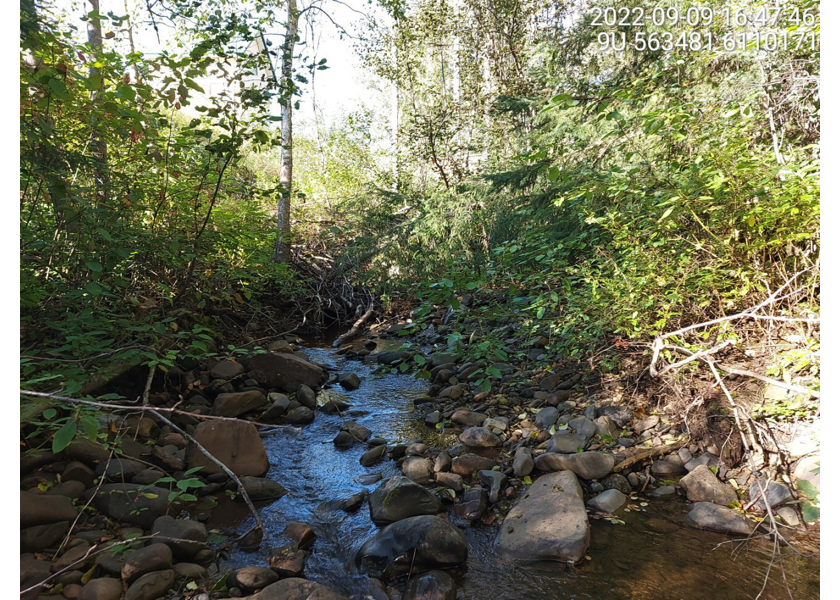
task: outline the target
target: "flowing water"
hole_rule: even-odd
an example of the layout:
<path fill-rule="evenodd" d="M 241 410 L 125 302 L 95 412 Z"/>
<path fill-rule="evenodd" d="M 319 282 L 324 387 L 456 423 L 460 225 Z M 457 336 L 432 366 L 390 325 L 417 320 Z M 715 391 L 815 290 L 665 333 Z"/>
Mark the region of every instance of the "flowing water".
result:
<path fill-rule="evenodd" d="M 529 564 L 507 560 L 497 554 L 493 542 L 498 526 L 472 526 L 460 522 L 469 543 L 469 560 L 465 569 L 455 575 L 459 585 L 459 598 L 480 600 L 626 599 L 734 600 L 755 598 L 762 586 L 771 554 L 770 543 L 754 543 L 742 548 L 731 537 L 689 528 L 682 523 L 689 506 L 678 500 L 651 500 L 642 512 L 622 512 L 623 525 L 593 519 L 589 559 L 574 568 L 555 563 Z M 359 444 L 348 450 L 337 450 L 332 442 L 342 423 L 342 417 L 318 412 L 315 422 L 294 433 L 279 431 L 267 434 L 264 441 L 272 467 L 268 475 L 290 491 L 287 496 L 259 507 L 267 535 L 258 553 L 235 552 L 226 567 L 265 566 L 269 549 L 286 543 L 280 534 L 289 521 L 307 521 L 319 537 L 306 563 L 306 578 L 328 585 L 352 598 L 383 597 L 354 566 L 355 553 L 378 529 L 370 520 L 366 503 L 354 514 L 328 509 L 324 503 L 349 497 L 362 490 L 373 491 L 379 483 L 364 485 L 358 479 L 372 473 L 381 473 L 383 480 L 400 472 L 387 457 L 374 467 L 361 467 L 358 459 L 367 448 Z M 359 389 L 348 393 L 337 386 L 327 392 L 353 404 L 345 415 L 393 443 L 422 440 L 430 446 L 449 447 L 455 438 L 442 436 L 424 425 L 421 414 L 414 414 L 412 400 L 426 392 L 428 383 L 403 375 L 373 376 L 373 367 L 335 355 L 331 349 L 309 348 L 309 357 L 340 372 L 354 371 L 364 381 Z M 818 599 L 819 595 L 819 561 L 787 550 L 782 552 L 784 572 L 774 566 L 762 598 Z M 254 522 L 242 503 L 225 503 L 216 509 L 210 525 L 244 531 Z M 784 576 L 793 596 L 787 595 Z"/>

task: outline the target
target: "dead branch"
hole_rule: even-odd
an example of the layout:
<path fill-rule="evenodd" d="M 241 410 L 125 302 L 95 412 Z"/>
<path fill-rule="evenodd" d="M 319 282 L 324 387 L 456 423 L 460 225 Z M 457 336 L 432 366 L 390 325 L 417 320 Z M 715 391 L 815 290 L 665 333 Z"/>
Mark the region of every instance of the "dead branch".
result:
<path fill-rule="evenodd" d="M 366 312 L 357 320 L 349 331 L 339 337 L 333 342 L 332 347 L 338 347 L 342 344 L 358 335 L 361 329 L 367 321 L 371 318 L 374 313 L 374 308 L 373 304 L 370 304 Z"/>
<path fill-rule="evenodd" d="M 617 473 L 639 462 L 664 454 L 671 452 L 685 446 L 687 442 L 682 440 L 657 447 L 639 453 L 628 458 L 617 465 L 613 468 L 613 472 Z"/>

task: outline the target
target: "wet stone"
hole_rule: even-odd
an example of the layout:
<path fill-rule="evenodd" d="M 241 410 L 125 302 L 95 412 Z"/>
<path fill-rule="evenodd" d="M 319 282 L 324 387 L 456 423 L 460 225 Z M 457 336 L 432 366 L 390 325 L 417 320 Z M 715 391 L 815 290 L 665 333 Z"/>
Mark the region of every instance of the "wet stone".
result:
<path fill-rule="evenodd" d="M 623 506 L 627 501 L 627 496 L 621 492 L 615 489 L 609 489 L 602 492 L 590 500 L 587 504 L 592 507 L 601 512 L 613 514 Z"/>
<path fill-rule="evenodd" d="M 433 570 L 410 579 L 401 600 L 455 600 L 457 592 L 456 584 L 452 577 L 443 571 L 437 570 Z"/>
<path fill-rule="evenodd" d="M 246 591 L 251 592 L 262 589 L 279 580 L 278 574 L 270 568 L 262 567 L 245 567 L 231 572 L 229 578 L 229 586 L 235 586 Z"/>
<path fill-rule="evenodd" d="M 523 446 L 516 450 L 514 457 L 513 465 L 514 475 L 519 478 L 530 475 L 534 468 L 534 461 L 529 448 Z"/>
<path fill-rule="evenodd" d="M 282 578 L 293 577 L 302 577 L 305 569 L 306 552 L 300 549 L 295 545 L 290 545 L 274 549 L 268 559 L 268 564 L 273 571 Z"/>
<path fill-rule="evenodd" d="M 466 445 L 472 447 L 491 448 L 500 446 L 502 442 L 499 437 L 483 427 L 470 427 L 459 436 L 459 440 Z"/>
<path fill-rule="evenodd" d="M 476 455 L 471 453 L 466 453 L 452 459 L 451 471 L 456 474 L 463 476 L 468 476 L 477 471 L 482 470 L 492 470 L 492 467 L 496 464 L 494 460 Z"/>
<path fill-rule="evenodd" d="M 480 519 L 486 510 L 488 498 L 486 490 L 482 488 L 474 487 L 464 492 L 463 499 L 453 507 L 453 514 L 457 516 L 471 521 Z"/>

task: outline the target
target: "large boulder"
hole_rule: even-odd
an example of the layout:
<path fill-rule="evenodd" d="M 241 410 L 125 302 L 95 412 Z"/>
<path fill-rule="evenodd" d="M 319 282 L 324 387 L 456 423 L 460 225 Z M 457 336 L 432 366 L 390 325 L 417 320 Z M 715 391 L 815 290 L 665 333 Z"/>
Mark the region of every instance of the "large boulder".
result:
<path fill-rule="evenodd" d="M 689 500 L 693 502 L 711 502 L 723 506 L 728 506 L 738 501 L 737 493 L 732 487 L 720 481 L 714 473 L 707 466 L 698 466 L 680 481 L 680 487 L 684 489 Z"/>
<path fill-rule="evenodd" d="M 136 580 L 144 574 L 156 571 L 168 570 L 172 566 L 173 558 L 172 552 L 168 545 L 160 543 L 154 543 L 150 545 L 133 551 L 128 554 L 121 570 L 121 576 L 124 581 L 129 584 Z"/>
<path fill-rule="evenodd" d="M 169 506 L 168 498 L 169 490 L 153 486 L 125 483 L 115 483 L 101 486 L 94 496 L 94 504 L 97 509 L 113 519 L 148 529 L 152 527 L 156 519 L 166 514 Z"/>
<path fill-rule="evenodd" d="M 531 560 L 552 560 L 576 563 L 584 557 L 589 545 L 590 537 L 589 523 L 583 500 L 583 493 L 575 474 L 570 471 L 561 471 L 545 475 L 526 488 L 524 495 L 510 511 L 502 524 L 495 541 L 504 553 L 517 558 Z"/>
<path fill-rule="evenodd" d="M 254 390 L 249 391 L 219 394 L 216 398 L 213 405 L 213 415 L 229 417 L 237 417 L 248 412 L 266 407 L 268 402 L 265 396 L 260 391 Z"/>
<path fill-rule="evenodd" d="M 254 356 L 248 362 L 248 369 L 254 371 L 261 371 L 265 377 L 265 383 L 268 387 L 277 388 L 287 393 L 296 392 L 302 384 L 312 388 L 318 387 L 325 378 L 325 373 L 322 368 L 294 354 L 288 353 L 267 353 Z"/>
<path fill-rule="evenodd" d="M 535 467 L 544 471 L 558 471 L 567 470 L 573 472 L 582 478 L 590 480 L 603 478 L 610 473 L 614 465 L 614 458 L 610 455 L 603 454 L 596 452 L 582 452 L 584 453 L 568 454 L 544 453 L 535 459 Z"/>
<path fill-rule="evenodd" d="M 181 560 L 192 560 L 198 551 L 205 547 L 208 539 L 206 525 L 190 519 L 176 519 L 170 516 L 162 516 L 154 521 L 151 532 L 162 543 L 167 545 L 176 559 Z"/>
<path fill-rule="evenodd" d="M 53 496 L 36 494 L 20 491 L 20 503 L 21 527 L 27 527 L 55 523 L 63 521 L 75 521 L 78 515 L 70 498 L 63 496 Z"/>
<path fill-rule="evenodd" d="M 442 510 L 442 505 L 434 494 L 422 486 L 403 476 L 395 476 L 382 483 L 368 498 L 371 519 L 375 524 L 392 523 L 404 519 L 420 515 L 434 515 Z"/>
<path fill-rule="evenodd" d="M 341 595 L 326 586 L 300 578 L 294 577 L 283 579 L 264 588 L 257 594 L 246 599 L 257 600 L 350 600 L 345 596 Z"/>
<path fill-rule="evenodd" d="M 433 516 L 415 516 L 397 522 L 384 528 L 363 545 L 356 556 L 356 565 L 363 571 L 374 576 L 389 579 L 400 573 L 408 572 L 419 573 L 435 569 L 453 568 L 462 565 L 467 561 L 468 549 L 465 535 L 449 521 Z"/>
<path fill-rule="evenodd" d="M 733 510 L 711 502 L 698 502 L 692 506 L 692 510 L 685 517 L 686 522 L 693 527 L 727 533 L 733 533 L 745 535 L 751 535 L 754 529 L 743 517 Z"/>
<path fill-rule="evenodd" d="M 195 430 L 194 439 L 237 475 L 261 477 L 267 473 L 269 466 L 267 455 L 264 446 L 254 425 L 239 421 L 223 421 L 216 420 L 201 422 Z M 223 473 L 222 469 L 203 455 L 198 449 L 191 445 L 187 453 L 187 460 L 189 468 L 202 467 L 201 475 Z"/>

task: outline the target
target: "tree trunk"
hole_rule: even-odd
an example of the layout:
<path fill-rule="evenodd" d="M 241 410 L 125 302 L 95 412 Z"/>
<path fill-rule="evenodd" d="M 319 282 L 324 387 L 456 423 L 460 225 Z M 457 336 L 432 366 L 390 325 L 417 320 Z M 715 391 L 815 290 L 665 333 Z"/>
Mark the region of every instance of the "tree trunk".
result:
<path fill-rule="evenodd" d="M 94 165 L 94 178 L 96 201 L 98 207 L 103 206 L 108 197 L 109 182 L 108 177 L 108 154 L 107 143 L 98 136 L 96 132 L 97 124 L 94 122 L 91 147 L 93 155 L 96 159 Z M 101 52 L 103 47 L 101 24 L 99 16 L 100 11 L 99 0 L 88 0 L 92 11 L 96 16 L 88 21 L 87 29 L 88 33 L 88 40 L 92 51 L 97 54 Z M 99 73 L 99 69 L 91 65 L 88 75 L 92 76 Z M 98 91 L 94 91 L 93 96 L 98 95 Z"/>
<path fill-rule="evenodd" d="M 293 178 L 292 118 L 294 91 L 295 87 L 293 79 L 293 60 L 294 50 L 297 38 L 299 13 L 296 0 L 287 0 L 288 6 L 288 21 L 286 34 L 283 45 L 283 52 L 281 74 L 283 85 L 283 107 L 281 127 L 281 158 L 282 162 L 280 180 L 281 193 L 278 202 L 278 236 L 275 251 L 275 263 L 286 263 L 290 261 L 291 255 L 290 251 L 291 235 L 290 210 Z"/>

